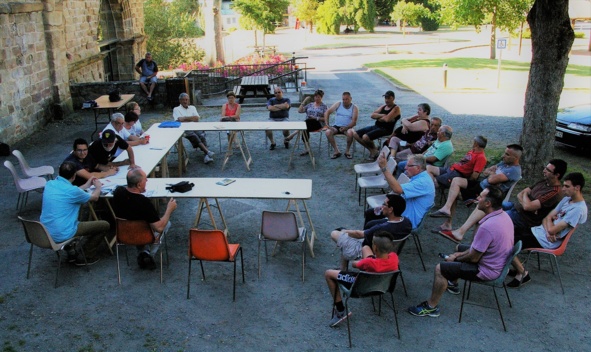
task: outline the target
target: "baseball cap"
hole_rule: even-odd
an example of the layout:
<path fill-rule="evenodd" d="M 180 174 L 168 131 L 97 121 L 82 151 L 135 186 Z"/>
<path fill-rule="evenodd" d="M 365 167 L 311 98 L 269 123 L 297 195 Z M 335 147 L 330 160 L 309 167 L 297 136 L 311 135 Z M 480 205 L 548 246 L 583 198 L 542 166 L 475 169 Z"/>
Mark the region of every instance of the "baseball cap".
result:
<path fill-rule="evenodd" d="M 114 131 L 110 129 L 106 129 L 108 130 L 103 131 L 101 138 L 102 143 L 112 143 L 115 141 L 116 135 Z"/>
<path fill-rule="evenodd" d="M 395 97 L 395 95 L 393 91 L 390 90 L 388 91 L 382 96 L 387 97 Z"/>

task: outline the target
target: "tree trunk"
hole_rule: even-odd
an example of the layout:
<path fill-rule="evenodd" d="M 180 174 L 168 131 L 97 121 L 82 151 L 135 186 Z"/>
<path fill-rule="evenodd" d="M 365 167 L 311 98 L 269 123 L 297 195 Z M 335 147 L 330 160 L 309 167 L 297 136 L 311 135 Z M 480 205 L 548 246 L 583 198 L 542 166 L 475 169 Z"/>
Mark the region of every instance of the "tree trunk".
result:
<path fill-rule="evenodd" d="M 490 48 L 490 59 L 495 59 L 496 57 L 496 7 L 493 11 L 493 15 L 491 23 Z"/>
<path fill-rule="evenodd" d="M 223 42 L 222 29 L 222 22 L 220 10 L 221 6 L 221 0 L 214 0 L 215 5 L 213 9 L 213 13 L 214 17 L 213 21 L 214 31 L 215 46 L 216 52 L 216 61 L 222 64 L 225 64 L 225 59 Z"/>
<path fill-rule="evenodd" d="M 524 175 L 530 179 L 539 179 L 540 174 L 543 167 L 553 155 L 554 146 L 555 120 L 564 83 L 564 77 L 568 63 L 568 55 L 574 40 L 574 32 L 570 24 L 568 12 L 568 0 L 536 0 L 527 17 L 528 22 L 531 29 L 532 45 L 532 57 L 525 100 L 524 115 L 521 139 L 521 144 L 525 150 L 521 162 Z"/>

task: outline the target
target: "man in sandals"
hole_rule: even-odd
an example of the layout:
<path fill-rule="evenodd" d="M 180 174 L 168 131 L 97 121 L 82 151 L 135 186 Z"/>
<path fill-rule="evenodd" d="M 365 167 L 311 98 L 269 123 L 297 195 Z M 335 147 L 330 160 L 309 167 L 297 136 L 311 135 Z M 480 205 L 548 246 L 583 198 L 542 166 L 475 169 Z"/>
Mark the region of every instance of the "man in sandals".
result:
<path fill-rule="evenodd" d="M 353 141 L 353 137 L 349 135 L 348 131 L 356 125 L 358 116 L 358 107 L 352 103 L 352 97 L 350 92 L 343 92 L 342 97 L 342 102 L 337 102 L 330 107 L 325 113 L 325 122 L 328 127 L 325 132 L 328 141 L 331 145 L 334 152 L 330 159 L 336 159 L 342 155 L 337 146 L 334 136 L 338 134 L 342 134 L 347 136 L 347 146 L 345 152 L 345 157 L 352 160 L 352 156 L 350 153 L 350 148 Z M 337 114 L 333 125 L 329 125 L 329 117 L 334 112 Z"/>

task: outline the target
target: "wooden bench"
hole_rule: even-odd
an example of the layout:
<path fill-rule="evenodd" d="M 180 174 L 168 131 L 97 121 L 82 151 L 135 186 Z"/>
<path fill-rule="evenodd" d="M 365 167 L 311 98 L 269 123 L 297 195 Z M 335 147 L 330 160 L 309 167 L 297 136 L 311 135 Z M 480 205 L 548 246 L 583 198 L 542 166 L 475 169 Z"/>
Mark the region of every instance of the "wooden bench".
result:
<path fill-rule="evenodd" d="M 240 96 L 241 86 L 239 85 L 237 85 L 233 87 L 233 91 L 234 93 L 237 97 Z"/>

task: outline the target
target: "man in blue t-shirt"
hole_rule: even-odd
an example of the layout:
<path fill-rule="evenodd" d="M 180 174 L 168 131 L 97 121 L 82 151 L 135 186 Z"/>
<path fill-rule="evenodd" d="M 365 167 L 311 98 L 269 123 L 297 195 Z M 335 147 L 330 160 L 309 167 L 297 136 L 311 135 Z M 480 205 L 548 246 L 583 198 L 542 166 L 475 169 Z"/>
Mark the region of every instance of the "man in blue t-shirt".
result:
<path fill-rule="evenodd" d="M 267 101 L 267 109 L 269 112 L 269 121 L 289 121 L 290 98 L 284 98 L 281 88 L 276 88 L 274 92 L 275 96 Z M 270 150 L 274 150 L 276 146 L 273 135 L 273 131 L 266 130 L 266 136 L 271 143 Z M 289 142 L 286 138 L 289 136 L 290 132 L 289 130 L 283 130 L 284 141 L 284 145 L 287 150 L 289 147 Z"/>
<path fill-rule="evenodd" d="M 145 58 L 139 61 L 135 67 L 136 72 L 137 72 L 141 75 L 140 80 L 140 85 L 142 89 L 147 95 L 148 102 L 153 100 L 152 94 L 154 90 L 157 83 L 157 79 L 158 67 L 155 61 L 153 61 L 152 56 L 150 52 L 145 54 Z M 151 83 L 149 89 L 145 86 L 147 82 Z"/>

